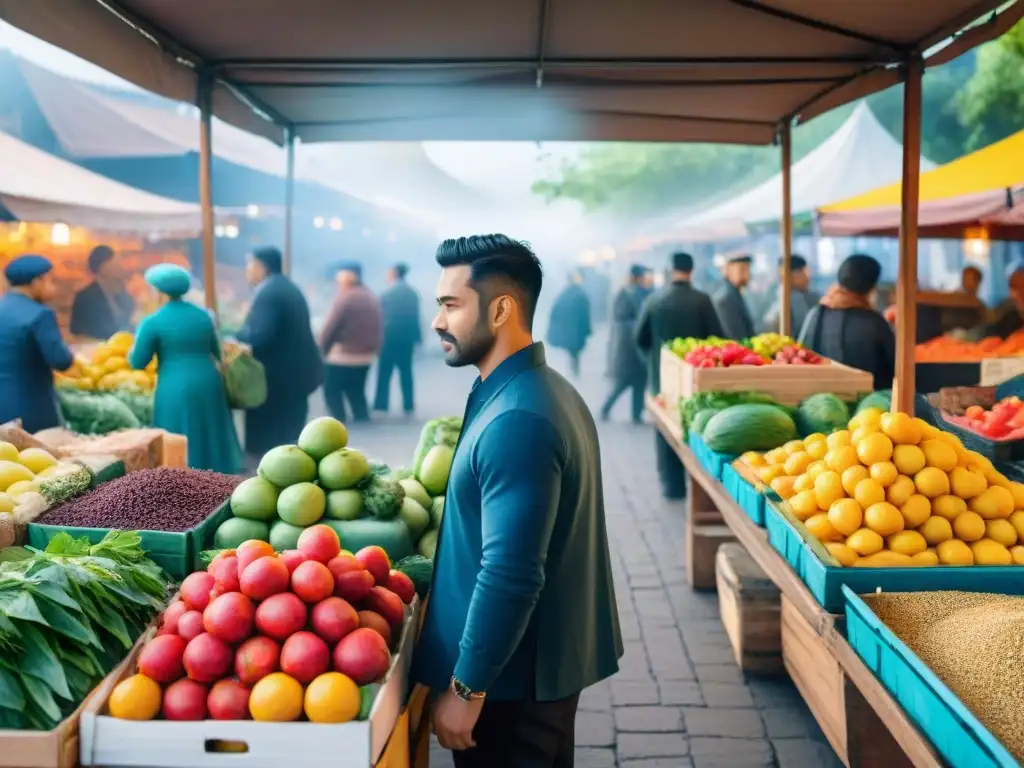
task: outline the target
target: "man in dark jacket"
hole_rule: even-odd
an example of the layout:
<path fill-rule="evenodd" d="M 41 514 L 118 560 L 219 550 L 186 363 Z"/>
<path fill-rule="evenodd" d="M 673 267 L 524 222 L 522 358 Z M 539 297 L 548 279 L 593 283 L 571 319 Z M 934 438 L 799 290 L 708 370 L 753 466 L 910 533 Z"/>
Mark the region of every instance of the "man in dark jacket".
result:
<path fill-rule="evenodd" d="M 253 355 L 264 367 L 267 381 L 267 401 L 260 407 L 246 412 L 246 452 L 258 456 L 278 445 L 294 443 L 305 424 L 308 414 L 308 398 L 323 381 L 323 363 L 312 332 L 308 305 L 300 289 L 282 273 L 282 255 L 276 247 L 262 247 L 248 256 L 246 264 L 246 278 L 256 288 L 251 306 L 238 339 L 251 347 Z"/>
<path fill-rule="evenodd" d="M 577 269 L 570 273 L 570 283 L 556 298 L 551 311 L 548 333 L 548 340 L 552 347 L 562 349 L 569 353 L 572 375 L 578 378 L 580 371 L 580 356 L 592 331 L 590 298 L 582 286 L 583 276 Z"/>
<path fill-rule="evenodd" d="M 73 301 L 70 320 L 71 335 L 106 341 L 117 332 L 133 330 L 132 317 L 135 307 L 132 299 L 125 289 L 125 276 L 123 268 L 113 249 L 107 245 L 97 245 L 88 255 L 88 267 L 95 280 L 77 293 Z"/>
<path fill-rule="evenodd" d="M 393 372 L 397 367 L 402 395 L 404 412 L 408 417 L 414 410 L 413 351 L 422 341 L 420 318 L 420 303 L 418 294 L 405 280 L 409 267 L 401 263 L 394 266 L 389 272 L 390 287 L 384 291 L 380 298 L 383 321 L 383 343 L 378 364 L 374 410 L 384 412 L 389 410 L 390 386 Z"/>
<path fill-rule="evenodd" d="M 810 279 L 807 262 L 802 256 L 792 254 L 790 258 L 790 266 L 789 277 L 791 290 L 790 295 L 790 313 L 791 317 L 790 336 L 795 338 L 799 335 L 808 314 L 818 303 L 821 297 L 810 290 Z M 766 332 L 780 332 L 781 304 L 781 297 L 776 297 L 764 316 L 764 327 Z M 780 278 L 784 276 L 782 272 L 783 267 L 780 259 Z"/>
<path fill-rule="evenodd" d="M 612 309 L 612 324 L 609 336 L 608 375 L 612 383 L 611 391 L 601 410 L 602 419 L 607 420 L 617 400 L 628 389 L 632 389 L 631 410 L 633 422 L 640 423 L 642 417 L 647 376 L 646 361 L 638 349 L 635 339 L 635 328 L 643 303 L 649 292 L 646 285 L 651 271 L 641 265 L 635 265 L 630 268 L 628 283 L 616 294 Z"/>
<path fill-rule="evenodd" d="M 723 336 L 722 327 L 711 300 L 707 295 L 693 288 L 690 280 L 694 265 L 692 256 L 680 252 L 672 255 L 672 279 L 670 283 L 652 295 L 645 301 L 636 325 L 635 336 L 637 347 L 647 356 L 650 387 L 654 395 L 660 392 L 660 355 L 662 346 L 667 342 L 678 337 L 705 338 L 711 336 Z M 672 448 L 656 431 L 657 464 L 664 497 L 677 500 L 684 497 L 686 490 L 684 469 Z"/>
<path fill-rule="evenodd" d="M 750 283 L 750 272 L 752 257 L 746 254 L 734 256 L 728 259 L 725 271 L 725 284 L 715 293 L 713 301 L 726 338 L 733 339 L 738 341 L 755 335 L 754 323 L 747 303 L 741 291 Z"/>

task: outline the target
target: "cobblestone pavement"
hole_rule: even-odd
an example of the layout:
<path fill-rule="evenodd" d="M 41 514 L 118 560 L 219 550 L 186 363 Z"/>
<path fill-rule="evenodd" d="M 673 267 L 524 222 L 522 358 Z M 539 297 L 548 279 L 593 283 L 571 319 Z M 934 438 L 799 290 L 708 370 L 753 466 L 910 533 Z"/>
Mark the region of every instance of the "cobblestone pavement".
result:
<path fill-rule="evenodd" d="M 716 595 L 695 593 L 685 584 L 682 504 L 661 499 L 654 464 L 653 427 L 629 425 L 627 397 L 622 397 L 612 422 L 601 426 L 605 492 L 618 604 L 626 648 L 619 674 L 583 692 L 576 726 L 577 768 L 830 768 L 841 765 L 788 678 L 744 678 L 736 665 L 720 621 Z M 418 420 L 407 422 L 391 418 L 353 429 L 351 442 L 397 467 L 409 460 L 423 418 L 461 413 L 474 374 L 446 369 L 439 359 L 417 363 Z M 607 386 L 603 378 L 604 344 L 597 340 L 585 356 L 579 388 L 596 411 Z M 451 756 L 434 743 L 430 768 L 450 768 Z M 559 367 L 563 360 L 558 350 L 549 350 L 549 361 Z"/>

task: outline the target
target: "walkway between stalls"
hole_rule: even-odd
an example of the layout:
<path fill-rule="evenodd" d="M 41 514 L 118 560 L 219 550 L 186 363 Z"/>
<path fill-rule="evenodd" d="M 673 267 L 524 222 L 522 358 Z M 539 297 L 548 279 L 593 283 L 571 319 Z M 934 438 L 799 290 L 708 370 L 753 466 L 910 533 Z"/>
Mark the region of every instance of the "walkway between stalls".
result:
<path fill-rule="evenodd" d="M 600 425 L 607 510 L 620 615 L 627 650 L 617 676 L 584 692 L 577 721 L 577 768 L 829 768 L 841 766 L 788 677 L 744 679 L 734 661 L 719 616 L 716 594 L 696 594 L 684 583 L 683 504 L 661 500 L 655 468 L 653 427 L 628 425 L 627 396 L 617 405 L 616 421 Z M 460 413 L 473 378 L 472 371 L 447 369 L 438 357 L 417 362 L 418 420 L 406 423 L 394 416 L 351 431 L 351 444 L 398 467 L 409 462 L 423 419 Z M 600 333 L 584 355 L 582 377 L 576 384 L 596 412 L 605 393 L 605 338 Z M 452 768 L 451 756 L 434 743 L 430 768 Z M 548 360 L 562 371 L 568 364 L 558 350 L 548 349 Z M 324 413 L 318 397 L 311 415 Z M 391 407 L 400 403 L 396 386 Z"/>

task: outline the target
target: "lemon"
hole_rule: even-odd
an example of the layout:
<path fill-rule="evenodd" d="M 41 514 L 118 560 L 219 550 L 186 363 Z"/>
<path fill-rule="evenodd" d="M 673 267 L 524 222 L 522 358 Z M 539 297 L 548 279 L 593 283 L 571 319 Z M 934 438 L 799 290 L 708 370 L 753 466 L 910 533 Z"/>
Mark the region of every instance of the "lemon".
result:
<path fill-rule="evenodd" d="M 993 463 L 986 457 L 972 451 L 967 451 L 967 469 L 981 473 L 984 477 L 986 473 L 994 471 Z"/>
<path fill-rule="evenodd" d="M 967 511 L 967 505 L 965 501 L 955 496 L 947 494 L 936 498 L 932 501 L 932 513 L 936 515 L 952 521 L 962 514 Z"/>
<path fill-rule="evenodd" d="M 924 452 L 917 445 L 895 445 L 893 455 L 893 462 L 900 474 L 910 476 L 914 475 L 926 466 L 926 458 Z"/>
<path fill-rule="evenodd" d="M 1008 566 L 1013 564 L 1012 556 L 1007 547 L 989 538 L 982 538 L 971 545 L 974 558 L 974 564 L 979 566 L 992 565 Z"/>
<path fill-rule="evenodd" d="M 932 439 L 921 442 L 920 447 L 926 458 L 927 466 L 936 468 L 946 472 L 951 472 L 957 465 L 957 455 L 953 447 L 949 444 L 939 439 Z"/>
<path fill-rule="evenodd" d="M 881 418 L 884 412 L 882 409 L 875 407 L 869 407 L 860 411 L 850 420 L 849 425 L 851 429 L 856 429 L 866 424 L 872 424 L 877 425 L 880 430 L 881 426 Z"/>
<path fill-rule="evenodd" d="M 805 452 L 814 459 L 817 460 L 823 459 L 828 451 L 828 447 L 824 440 L 820 440 L 806 444 Z"/>
<path fill-rule="evenodd" d="M 853 499 L 846 498 L 835 501 L 828 510 L 828 519 L 835 530 L 844 535 L 849 536 L 861 527 L 863 523 L 863 512 L 859 504 Z"/>
<path fill-rule="evenodd" d="M 354 720 L 359 714 L 361 703 L 360 688 L 347 676 L 337 672 L 328 672 L 320 675 L 313 680 L 306 689 L 304 696 L 304 711 L 311 722 L 320 723 L 344 723 Z"/>
<path fill-rule="evenodd" d="M 16 498 L 26 493 L 38 492 L 39 488 L 34 480 L 23 481 L 14 482 L 7 488 L 6 493 L 10 498 Z"/>
<path fill-rule="evenodd" d="M 983 493 L 987 487 L 987 482 L 982 474 L 962 467 L 955 467 L 950 473 L 950 485 L 952 493 L 962 499 L 970 499 Z"/>
<path fill-rule="evenodd" d="M 1013 525 L 1016 530 L 1021 541 L 1024 542 L 1024 510 L 1019 510 L 1012 513 L 1009 518 L 1009 522 Z"/>
<path fill-rule="evenodd" d="M 900 511 L 905 523 L 905 528 L 916 528 L 926 523 L 932 516 L 932 505 L 930 501 L 922 495 L 915 493 L 908 498 L 903 505 L 900 506 Z M 890 503 L 894 503 L 890 498 Z"/>
<path fill-rule="evenodd" d="M 776 478 L 785 475 L 785 469 L 780 465 L 769 465 L 771 466 L 760 467 L 755 470 L 755 472 L 760 480 L 768 485 Z"/>
<path fill-rule="evenodd" d="M 786 452 L 781 448 L 777 448 L 769 451 L 764 454 L 765 461 L 770 465 L 781 465 L 787 456 Z"/>
<path fill-rule="evenodd" d="M 883 488 L 887 488 L 894 483 L 899 476 L 899 472 L 893 463 L 888 461 L 875 463 L 871 465 L 869 471 L 871 477 L 878 481 Z"/>
<path fill-rule="evenodd" d="M 993 520 L 987 520 L 985 524 L 985 534 L 986 538 L 990 539 L 1006 547 L 1010 547 L 1016 545 L 1018 541 L 1018 535 L 1016 530 L 1012 524 L 1006 519 L 997 519 Z"/>
<path fill-rule="evenodd" d="M 770 486 L 775 493 L 784 500 L 787 500 L 795 494 L 794 485 L 796 478 L 785 476 L 775 477 L 770 483 Z"/>
<path fill-rule="evenodd" d="M 156 681 L 142 674 L 135 674 L 118 683 L 111 693 L 108 703 L 110 715 L 115 718 L 142 721 L 151 720 L 157 716 L 161 706 L 162 694 L 160 686 Z"/>
<path fill-rule="evenodd" d="M 903 475 L 898 475 L 896 479 L 886 490 L 886 500 L 901 509 L 909 499 L 916 494 L 916 487 L 912 479 Z"/>
<path fill-rule="evenodd" d="M 869 477 L 870 473 L 868 468 L 860 464 L 856 464 L 843 471 L 841 476 L 843 487 L 849 497 L 853 497 L 856 486 L 860 481 Z"/>
<path fill-rule="evenodd" d="M 982 473 L 990 486 L 999 486 L 1009 490 L 1010 481 L 1001 473 L 994 469 Z"/>
<path fill-rule="evenodd" d="M 934 566 L 939 565 L 939 559 L 937 553 L 929 549 L 911 556 L 915 566 Z"/>
<path fill-rule="evenodd" d="M 14 507 L 14 499 L 6 493 L 0 492 L 0 514 L 13 512 Z"/>
<path fill-rule="evenodd" d="M 880 551 L 884 545 L 884 541 L 880 535 L 874 531 L 867 528 L 861 528 L 849 536 L 846 541 L 846 545 L 852 549 L 859 555 L 863 557 L 871 555 Z"/>
<path fill-rule="evenodd" d="M 877 480 L 870 477 L 859 482 L 855 488 L 853 497 L 858 503 L 865 510 L 872 505 L 881 502 L 885 501 L 886 496 L 885 491 Z"/>
<path fill-rule="evenodd" d="M 981 539 L 985 534 L 985 522 L 983 518 L 974 512 L 968 511 L 960 515 L 952 522 L 954 532 L 957 538 L 966 542 L 972 542 Z"/>
<path fill-rule="evenodd" d="M 856 449 L 852 446 L 843 446 L 828 452 L 825 458 L 826 464 L 834 471 L 841 473 L 850 467 L 860 463 Z"/>
<path fill-rule="evenodd" d="M 19 453 L 17 462 L 31 471 L 36 474 L 57 464 L 57 459 L 44 449 L 38 448 L 27 448 Z"/>
<path fill-rule="evenodd" d="M 1024 546 L 1017 545 L 1009 549 L 1012 559 L 1014 565 L 1024 565 Z"/>
<path fill-rule="evenodd" d="M 740 456 L 740 460 L 752 467 L 762 467 L 768 465 L 763 455 L 755 451 L 748 451 Z"/>
<path fill-rule="evenodd" d="M 842 486 L 840 474 L 834 471 L 829 470 L 823 472 L 816 477 L 814 481 L 814 490 L 817 501 L 818 507 L 821 511 L 827 511 L 835 501 L 844 497 L 845 494 Z"/>
<path fill-rule="evenodd" d="M 839 430 L 829 435 L 826 439 L 826 444 L 830 452 L 839 448 L 851 445 L 851 434 L 849 430 Z"/>
<path fill-rule="evenodd" d="M 952 539 L 944 542 L 937 545 L 936 550 L 940 564 L 945 565 L 974 565 L 974 554 L 970 547 L 965 543 L 957 539 Z"/>
<path fill-rule="evenodd" d="M 888 538 L 887 545 L 891 551 L 896 552 L 910 556 L 926 551 L 928 544 L 926 540 L 922 534 L 916 531 L 910 530 L 903 530 L 892 535 Z"/>
<path fill-rule="evenodd" d="M 827 513 L 820 512 L 813 515 L 805 521 L 805 525 L 810 533 L 816 537 L 820 542 L 839 541 L 844 537 L 833 526 L 829 520 Z"/>
<path fill-rule="evenodd" d="M 784 444 L 782 448 L 786 455 L 793 455 L 793 454 L 804 450 L 804 443 L 800 440 L 793 440 Z"/>
<path fill-rule="evenodd" d="M 926 467 L 915 475 L 914 479 L 917 490 L 923 495 L 933 499 L 949 493 L 950 488 L 949 477 L 944 471 L 934 467 Z"/>
<path fill-rule="evenodd" d="M 913 421 L 917 426 L 923 439 L 931 439 L 938 435 L 941 432 L 935 426 L 920 418 L 915 417 Z"/>
<path fill-rule="evenodd" d="M 894 448 L 890 438 L 880 432 L 868 435 L 855 444 L 858 457 L 862 463 L 869 466 L 881 462 L 888 462 L 892 457 Z"/>
<path fill-rule="evenodd" d="M 795 481 L 794 486 L 794 490 L 798 493 L 804 491 L 813 491 L 815 477 L 805 473 L 798 476 Z"/>
<path fill-rule="evenodd" d="M 900 412 L 884 413 L 880 420 L 882 430 L 896 445 L 915 445 L 922 440 L 921 430 L 912 417 Z"/>
<path fill-rule="evenodd" d="M 803 450 L 790 454 L 783 464 L 787 475 L 797 475 L 803 473 L 812 462 L 814 460 Z"/>
<path fill-rule="evenodd" d="M 917 529 L 925 539 L 928 544 L 934 546 L 953 538 L 953 530 L 950 521 L 944 518 L 936 516 L 932 516 L 927 519 Z"/>
<path fill-rule="evenodd" d="M 905 524 L 903 517 L 898 509 L 891 504 L 883 501 L 867 507 L 864 511 L 864 525 L 884 537 L 903 531 Z"/>
<path fill-rule="evenodd" d="M 847 567 L 853 566 L 858 558 L 857 553 L 847 545 L 839 542 L 830 541 L 825 543 L 825 547 L 829 552 L 842 566 Z M 1024 546 L 1020 549 L 1024 550 Z"/>
<path fill-rule="evenodd" d="M 804 521 L 819 511 L 814 491 L 812 490 L 805 490 L 797 493 L 789 499 L 788 503 L 793 514 L 798 520 Z"/>
<path fill-rule="evenodd" d="M 901 553 L 889 551 L 881 551 L 870 556 L 859 559 L 854 565 L 854 567 L 876 567 L 881 568 L 904 567 L 910 567 L 916 564 L 910 556 Z"/>
<path fill-rule="evenodd" d="M 18 449 L 11 443 L 4 441 L 0 441 L 0 461 L 7 461 L 12 462 L 16 461 L 19 455 Z"/>
<path fill-rule="evenodd" d="M 866 425 L 858 428 L 851 434 L 851 443 L 855 446 L 859 444 L 865 438 L 872 434 L 882 434 L 879 425 L 875 424 L 876 425 Z"/>
<path fill-rule="evenodd" d="M 969 505 L 971 510 L 978 513 L 982 518 L 991 519 L 1008 518 L 1014 510 L 1013 496 L 1009 490 L 1000 486 L 992 486 L 976 497 L 971 500 Z"/>
<path fill-rule="evenodd" d="M 818 442 L 826 442 L 827 438 L 825 434 L 818 432 L 812 433 L 803 438 L 804 445 L 808 446 L 813 443 Z"/>
<path fill-rule="evenodd" d="M 812 479 L 816 479 L 821 473 L 828 470 L 828 466 L 824 461 L 818 460 L 810 463 L 803 474 L 809 475 Z"/>
<path fill-rule="evenodd" d="M 0 460 L 0 491 L 5 491 L 12 485 L 20 481 L 30 481 L 35 477 L 31 470 L 19 463 L 11 461 Z"/>
<path fill-rule="evenodd" d="M 250 693 L 249 704 L 250 713 L 255 721 L 274 722 L 286 722 L 298 720 L 303 713 L 304 695 L 303 687 L 297 680 L 282 672 L 276 672 L 268 675 L 257 682 Z"/>
<path fill-rule="evenodd" d="M 1009 489 L 1014 499 L 1015 509 L 1024 509 L 1024 484 L 1016 482 L 1010 482 Z"/>

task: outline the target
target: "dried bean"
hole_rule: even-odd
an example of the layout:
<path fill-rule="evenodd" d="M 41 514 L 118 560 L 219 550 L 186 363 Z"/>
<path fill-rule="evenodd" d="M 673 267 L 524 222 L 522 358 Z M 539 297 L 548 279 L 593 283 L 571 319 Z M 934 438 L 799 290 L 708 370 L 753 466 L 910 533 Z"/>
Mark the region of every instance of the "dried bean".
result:
<path fill-rule="evenodd" d="M 182 532 L 192 529 L 204 520 L 228 499 L 243 477 L 204 471 L 172 468 L 141 469 L 104 484 L 85 494 L 48 511 L 36 519 L 38 523 L 71 527 Z"/>

